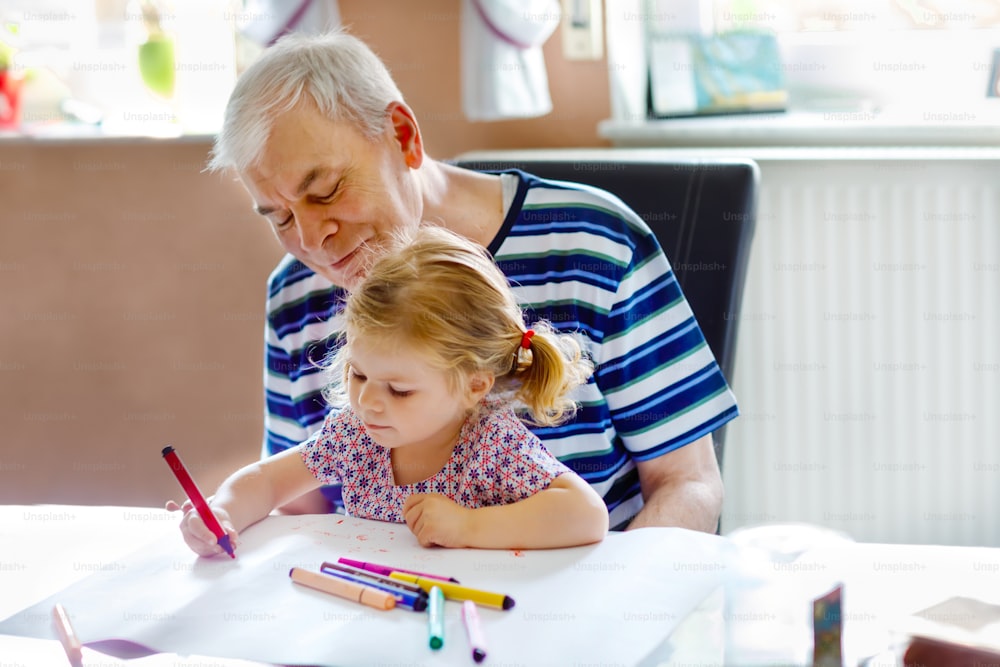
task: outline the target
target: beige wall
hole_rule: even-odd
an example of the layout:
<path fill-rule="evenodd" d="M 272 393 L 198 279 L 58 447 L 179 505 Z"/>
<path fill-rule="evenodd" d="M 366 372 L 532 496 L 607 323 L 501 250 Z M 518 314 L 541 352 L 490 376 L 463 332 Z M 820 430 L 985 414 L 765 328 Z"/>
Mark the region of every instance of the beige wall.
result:
<path fill-rule="evenodd" d="M 563 57 L 560 30 L 556 31 L 543 47 L 553 112 L 540 118 L 493 122 L 469 122 L 464 119 L 461 108 L 460 53 L 460 0 L 339 0 L 342 21 L 352 33 L 366 40 L 388 65 L 408 102 L 417 114 L 428 151 L 433 157 L 446 158 L 468 150 L 511 148 L 606 146 L 610 144 L 597 136 L 597 123 L 610 117 L 607 59 L 596 61 L 568 61 Z"/>
<path fill-rule="evenodd" d="M 55 502 L 160 504 L 179 490 L 159 454 L 164 445 L 173 444 L 199 481 L 212 489 L 234 466 L 253 459 L 260 447 L 264 283 L 280 252 L 267 226 L 251 212 L 249 196 L 231 179 L 201 173 L 209 146 L 206 142 L 142 141 L 30 143 L 0 142 L 0 200 L 4 201 L 0 237 L 0 419 L 0 502 Z"/>
<path fill-rule="evenodd" d="M 164 445 L 173 444 L 207 493 L 236 467 L 257 457 L 261 438 L 264 281 L 281 254 L 268 228 L 250 212 L 251 200 L 232 179 L 201 173 L 209 148 L 208 141 L 0 141 L 0 502 L 159 505 L 181 493 L 159 454 Z M 557 33 L 545 47 L 555 112 L 541 119 L 473 124 L 461 118 L 458 60 L 458 0 L 340 0 L 343 19 L 385 58 L 418 115 L 430 155 L 446 158 L 473 149 L 603 145 L 596 137 L 596 123 L 609 115 L 605 62 L 565 62 Z"/>

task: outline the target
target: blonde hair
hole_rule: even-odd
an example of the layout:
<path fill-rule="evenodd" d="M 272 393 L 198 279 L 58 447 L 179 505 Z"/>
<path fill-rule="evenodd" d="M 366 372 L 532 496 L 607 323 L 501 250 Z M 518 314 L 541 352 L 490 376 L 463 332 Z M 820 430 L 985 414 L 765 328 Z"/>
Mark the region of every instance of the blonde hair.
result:
<path fill-rule="evenodd" d="M 405 102 L 402 94 L 382 61 L 365 43 L 340 29 L 319 35 L 292 33 L 283 37 L 265 51 L 241 74 L 227 103 L 222 127 L 216 138 L 208 168 L 213 171 L 232 168 L 240 172 L 257 165 L 276 117 L 292 109 L 304 99 L 311 100 L 324 115 L 332 120 L 347 120 L 371 140 L 386 131 L 389 105 L 393 102 Z"/>
<path fill-rule="evenodd" d="M 550 427 L 574 415 L 577 406 L 568 393 L 588 380 L 594 369 L 572 334 L 558 334 L 548 322 L 534 322 L 527 350 L 521 347 L 527 330 L 521 310 L 504 276 L 483 247 L 440 227 L 421 225 L 409 240 L 397 244 L 373 263 L 364 279 L 348 296 L 343 314 L 343 344 L 331 359 L 332 380 L 325 392 L 330 401 L 344 405 L 351 341 L 357 339 L 374 340 L 381 344 L 400 345 L 425 356 L 428 364 L 447 373 L 453 390 L 463 392 L 472 373 L 485 372 L 496 378 L 492 393 L 522 402 L 529 412 L 526 421 Z"/>

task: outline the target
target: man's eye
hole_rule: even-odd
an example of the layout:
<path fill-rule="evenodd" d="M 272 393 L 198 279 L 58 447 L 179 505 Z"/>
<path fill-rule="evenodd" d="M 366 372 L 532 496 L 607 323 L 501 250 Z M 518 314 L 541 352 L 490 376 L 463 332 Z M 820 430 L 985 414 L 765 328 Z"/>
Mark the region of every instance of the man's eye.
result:
<path fill-rule="evenodd" d="M 280 230 L 286 228 L 291 225 L 294 217 L 290 215 L 285 218 L 279 221 L 273 222 L 275 228 Z"/>
<path fill-rule="evenodd" d="M 329 203 L 334 197 L 337 193 L 339 189 L 340 184 L 339 181 L 335 187 L 326 195 L 317 197 L 317 200 L 323 203 Z"/>

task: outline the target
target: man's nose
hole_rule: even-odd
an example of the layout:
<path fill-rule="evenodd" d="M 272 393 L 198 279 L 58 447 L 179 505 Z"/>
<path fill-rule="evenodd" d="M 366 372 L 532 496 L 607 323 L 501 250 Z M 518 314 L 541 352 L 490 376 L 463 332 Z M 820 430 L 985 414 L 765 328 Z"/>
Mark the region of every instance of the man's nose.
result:
<path fill-rule="evenodd" d="M 334 235 L 339 229 L 339 225 L 327 216 L 321 207 L 307 206 L 295 213 L 300 239 L 300 246 L 307 251 L 317 251 L 322 250 L 327 237 Z"/>

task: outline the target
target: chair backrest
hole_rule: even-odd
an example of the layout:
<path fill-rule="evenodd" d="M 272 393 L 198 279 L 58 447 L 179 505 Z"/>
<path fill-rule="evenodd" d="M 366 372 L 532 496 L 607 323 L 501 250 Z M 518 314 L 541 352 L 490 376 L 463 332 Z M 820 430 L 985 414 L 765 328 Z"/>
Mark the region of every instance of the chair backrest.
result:
<path fill-rule="evenodd" d="M 608 191 L 618 196 L 647 222 L 659 240 L 725 377 L 732 384 L 736 345 L 744 285 L 755 222 L 759 171 L 755 162 L 743 159 L 660 162 L 638 161 L 523 159 L 494 159 L 487 162 L 461 159 L 452 163 L 467 168 L 481 170 L 521 169 L 540 177 L 588 184 Z M 725 432 L 725 426 L 713 434 L 720 467 L 723 459 Z"/>

